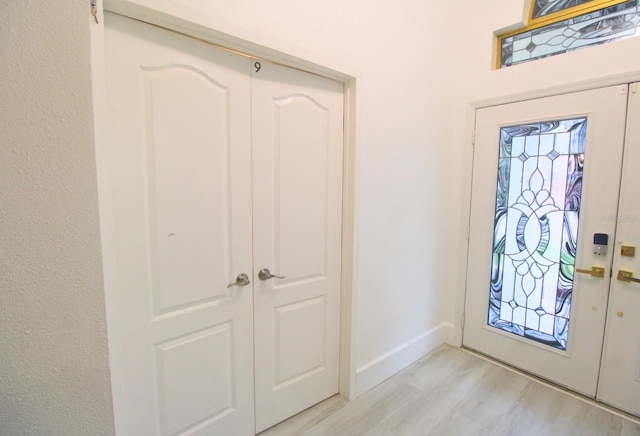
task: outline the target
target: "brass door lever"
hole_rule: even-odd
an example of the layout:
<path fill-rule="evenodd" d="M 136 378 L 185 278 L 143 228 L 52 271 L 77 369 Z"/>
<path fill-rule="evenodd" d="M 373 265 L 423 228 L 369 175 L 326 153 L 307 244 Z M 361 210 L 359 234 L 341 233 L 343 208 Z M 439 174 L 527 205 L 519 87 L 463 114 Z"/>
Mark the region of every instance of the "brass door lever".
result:
<path fill-rule="evenodd" d="M 576 267 L 575 272 L 584 274 L 588 274 L 592 276 L 593 277 L 600 278 L 604 278 L 605 272 L 605 268 L 601 267 L 592 266 L 592 268 L 590 269 L 581 269 L 577 268 Z"/>
<path fill-rule="evenodd" d="M 617 278 L 620 282 L 621 281 L 629 283 L 632 282 L 636 283 L 640 283 L 640 279 L 638 278 L 634 278 L 633 276 L 633 272 L 624 270 L 619 270 L 618 273 Z"/>

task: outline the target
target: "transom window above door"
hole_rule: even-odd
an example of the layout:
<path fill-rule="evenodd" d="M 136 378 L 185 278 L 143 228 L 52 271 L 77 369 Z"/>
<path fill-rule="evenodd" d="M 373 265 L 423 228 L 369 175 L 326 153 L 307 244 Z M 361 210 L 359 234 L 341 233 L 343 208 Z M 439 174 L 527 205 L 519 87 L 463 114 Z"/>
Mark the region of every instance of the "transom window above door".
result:
<path fill-rule="evenodd" d="M 608 42 L 619 39 L 638 36 L 640 24 L 640 0 L 531 0 L 526 27 L 498 36 L 497 41 L 498 47 L 496 65 L 499 69 Z"/>

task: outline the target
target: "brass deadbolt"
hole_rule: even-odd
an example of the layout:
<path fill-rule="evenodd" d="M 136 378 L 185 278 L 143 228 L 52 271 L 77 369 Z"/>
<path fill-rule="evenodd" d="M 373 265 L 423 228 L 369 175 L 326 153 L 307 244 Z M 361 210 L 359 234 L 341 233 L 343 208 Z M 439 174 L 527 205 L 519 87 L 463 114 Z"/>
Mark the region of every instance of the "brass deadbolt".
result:
<path fill-rule="evenodd" d="M 621 256 L 630 257 L 635 257 L 635 246 L 621 246 Z"/>

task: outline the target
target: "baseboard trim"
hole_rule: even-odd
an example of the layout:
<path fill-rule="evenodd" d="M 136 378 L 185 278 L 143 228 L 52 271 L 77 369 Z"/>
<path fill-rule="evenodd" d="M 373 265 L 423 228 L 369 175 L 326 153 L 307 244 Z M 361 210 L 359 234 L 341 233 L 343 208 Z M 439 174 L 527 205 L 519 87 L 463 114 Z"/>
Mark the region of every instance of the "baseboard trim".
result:
<path fill-rule="evenodd" d="M 363 365 L 356 369 L 356 395 L 359 396 L 410 365 L 425 355 L 444 343 L 451 342 L 454 335 L 454 326 L 450 323 L 443 323 Z"/>

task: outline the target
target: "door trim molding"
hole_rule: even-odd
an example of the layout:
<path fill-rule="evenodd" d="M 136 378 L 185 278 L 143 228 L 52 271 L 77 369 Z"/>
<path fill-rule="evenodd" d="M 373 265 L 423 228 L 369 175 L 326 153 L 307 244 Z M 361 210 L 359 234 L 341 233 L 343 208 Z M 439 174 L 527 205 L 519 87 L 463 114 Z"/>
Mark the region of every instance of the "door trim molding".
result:
<path fill-rule="evenodd" d="M 578 92 L 619 85 L 628 84 L 632 82 L 640 81 L 640 69 L 639 71 L 630 73 L 619 74 L 603 77 L 596 80 L 587 80 L 555 86 L 537 89 L 529 91 L 473 101 L 467 104 L 475 110 L 482 108 L 541 98 Z"/>
<path fill-rule="evenodd" d="M 463 176 L 458 231 L 458 235 L 466 235 L 469 224 L 471 209 L 472 180 L 476 111 L 488 107 L 577 92 L 612 86 L 628 84 L 634 82 L 640 81 L 640 70 L 634 72 L 605 76 L 596 80 L 585 80 L 558 86 L 537 89 L 521 93 L 511 94 L 468 102 L 466 106 L 463 151 Z M 469 240 L 465 237 L 459 237 L 456 265 L 458 273 L 457 280 L 454 313 L 454 320 L 462 320 L 465 314 L 465 309 Z M 452 345 L 462 346 L 463 336 L 463 326 L 455 321 Z"/>
<path fill-rule="evenodd" d="M 115 249 L 114 245 L 115 233 L 113 220 L 109 168 L 109 155 L 107 137 L 107 103 L 104 44 L 104 11 L 112 12 L 181 33 L 218 46 L 250 56 L 263 58 L 271 62 L 326 77 L 344 84 L 343 179 L 341 296 L 339 361 L 339 393 L 349 400 L 357 398 L 355 356 L 357 333 L 357 263 L 358 232 L 355 225 L 358 217 L 357 193 L 359 189 L 356 155 L 356 114 L 357 84 L 360 73 L 355 69 L 327 59 L 310 59 L 307 53 L 292 47 L 277 49 L 283 43 L 271 40 L 263 35 L 246 35 L 246 31 L 229 29 L 223 25 L 210 27 L 162 12 L 160 8 L 169 8 L 169 2 L 158 0 L 153 9 L 141 6 L 126 0 L 105 0 L 98 12 L 99 24 L 92 26 L 90 36 L 93 85 L 94 125 L 97 181 L 103 267 L 112 400 L 116 434 L 127 434 L 123 369 L 121 365 L 121 355 L 117 300 Z"/>

